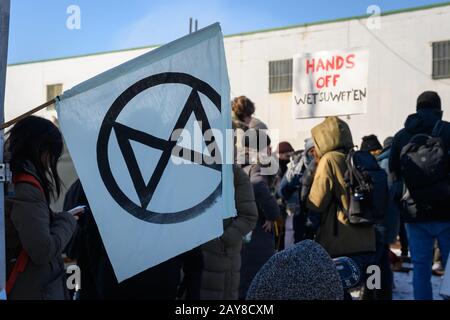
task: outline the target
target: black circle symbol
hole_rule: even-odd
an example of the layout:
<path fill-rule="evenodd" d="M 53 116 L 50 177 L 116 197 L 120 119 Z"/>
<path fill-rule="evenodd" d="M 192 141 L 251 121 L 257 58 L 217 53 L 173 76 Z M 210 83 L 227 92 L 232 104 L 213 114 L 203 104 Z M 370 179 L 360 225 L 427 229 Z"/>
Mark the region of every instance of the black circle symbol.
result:
<path fill-rule="evenodd" d="M 188 74 L 182 73 L 172 73 L 168 72 L 150 76 L 137 82 L 124 91 L 114 102 L 106 114 L 101 126 L 97 143 L 97 161 L 100 174 L 104 184 L 113 199 L 126 211 L 138 219 L 151 223 L 160 224 L 173 224 L 190 220 L 200 215 L 216 202 L 222 191 L 222 180 L 207 198 L 194 206 L 181 211 L 168 213 L 156 212 L 147 209 L 169 161 L 177 141 L 160 139 L 144 132 L 133 129 L 117 122 L 118 116 L 132 99 L 144 91 L 160 85 L 171 84 L 182 84 L 188 86 L 192 89 L 188 99 L 175 124 L 172 134 L 178 130 L 185 127 L 191 115 L 194 114 L 198 121 L 201 120 L 203 133 L 211 129 L 208 118 L 200 100 L 199 93 L 205 95 L 221 113 L 221 97 L 209 84 Z M 121 189 L 114 178 L 111 168 L 108 153 L 109 142 L 113 129 L 116 135 L 118 143 L 140 201 L 139 205 L 130 200 Z M 148 184 L 144 181 L 131 146 L 130 140 L 134 140 L 153 148 L 161 150 L 162 154 Z M 221 173 L 222 169 L 221 161 L 213 163 L 209 161 L 198 164 L 208 167 Z M 206 145 L 212 156 L 214 152 L 220 158 L 215 138 L 213 137 Z M 195 154 L 193 150 L 186 150 L 188 153 Z"/>

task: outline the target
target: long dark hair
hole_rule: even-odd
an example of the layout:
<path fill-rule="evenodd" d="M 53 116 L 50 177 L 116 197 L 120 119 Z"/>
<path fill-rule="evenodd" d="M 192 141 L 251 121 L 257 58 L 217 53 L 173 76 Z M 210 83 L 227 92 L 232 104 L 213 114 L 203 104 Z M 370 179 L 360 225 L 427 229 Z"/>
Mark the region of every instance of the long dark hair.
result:
<path fill-rule="evenodd" d="M 57 171 L 57 164 L 63 150 L 63 143 L 62 136 L 58 128 L 50 121 L 40 117 L 33 116 L 29 116 L 16 123 L 14 127 L 7 133 L 8 137 L 5 144 L 5 155 L 10 164 L 12 174 L 24 172 L 29 162 L 34 166 L 34 173 L 40 181 L 45 193 L 46 200 L 50 203 L 50 196 L 54 199 L 59 197 L 61 190 L 61 181 Z"/>

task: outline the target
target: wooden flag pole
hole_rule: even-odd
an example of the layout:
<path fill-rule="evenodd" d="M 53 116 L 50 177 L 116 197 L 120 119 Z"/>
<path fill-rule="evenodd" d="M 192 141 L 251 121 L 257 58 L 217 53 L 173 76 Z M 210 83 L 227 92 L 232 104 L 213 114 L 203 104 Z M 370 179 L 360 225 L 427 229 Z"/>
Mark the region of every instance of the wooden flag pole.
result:
<path fill-rule="evenodd" d="M 13 125 L 24 118 L 33 114 L 45 108 L 54 104 L 55 103 L 55 99 L 53 99 L 19 116 L 1 125 L 0 126 L 0 130 L 3 130 Z"/>

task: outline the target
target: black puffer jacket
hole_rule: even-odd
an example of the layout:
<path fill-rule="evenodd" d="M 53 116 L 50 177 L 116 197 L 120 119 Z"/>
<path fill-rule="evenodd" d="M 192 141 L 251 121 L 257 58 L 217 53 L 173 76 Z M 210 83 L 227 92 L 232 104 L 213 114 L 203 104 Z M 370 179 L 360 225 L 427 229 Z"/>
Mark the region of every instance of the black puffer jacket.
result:
<path fill-rule="evenodd" d="M 435 110 L 422 110 L 409 116 L 408 117 L 405 123 L 405 127 L 398 132 L 394 137 L 389 160 L 389 166 L 390 172 L 394 173 L 399 181 L 402 177 L 401 172 L 400 155 L 403 147 L 407 145 L 413 136 L 417 134 L 430 134 L 438 121 L 442 119 L 442 112 Z"/>
<path fill-rule="evenodd" d="M 391 149 L 389 160 L 389 168 L 391 172 L 395 174 L 396 180 L 393 187 L 398 195 L 397 198 L 399 199 L 403 191 L 403 187 L 400 156 L 403 148 L 405 146 L 409 143 L 412 137 L 418 134 L 431 134 L 437 122 L 442 119 L 442 112 L 439 110 L 426 109 L 424 110 L 420 110 L 415 114 L 410 115 L 405 122 L 405 128 L 401 130 L 394 136 L 394 140 Z M 450 214 L 447 212 L 442 212 L 440 211 L 424 214 L 418 211 L 417 216 L 413 217 L 408 214 L 403 214 L 404 220 L 409 223 L 440 221 L 450 221 Z M 449 145 L 450 141 L 444 141 L 445 145 Z M 447 140 L 444 136 L 443 140 Z"/>

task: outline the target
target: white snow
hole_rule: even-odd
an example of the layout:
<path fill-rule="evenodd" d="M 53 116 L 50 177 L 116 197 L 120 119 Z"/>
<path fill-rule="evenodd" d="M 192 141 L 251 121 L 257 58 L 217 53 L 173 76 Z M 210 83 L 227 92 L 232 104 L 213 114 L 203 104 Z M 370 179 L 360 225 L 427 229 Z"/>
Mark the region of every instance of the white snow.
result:
<path fill-rule="evenodd" d="M 394 279 L 393 300 L 414 300 L 413 287 L 412 280 L 413 282 L 413 270 L 408 272 L 394 272 Z M 440 288 L 443 277 L 435 276 L 433 275 L 431 280 L 433 292 L 433 300 L 443 300 L 439 293 Z M 358 290 L 352 292 L 352 297 L 355 299 L 359 299 L 360 292 Z M 400 255 L 400 250 L 396 249 L 391 250 L 398 255 Z M 405 266 L 408 264 L 402 264 Z"/>
<path fill-rule="evenodd" d="M 412 283 L 413 271 L 407 273 L 397 272 L 394 273 L 394 281 L 395 285 L 393 293 L 393 300 L 414 300 L 413 291 L 413 287 Z M 439 294 L 440 285 L 443 277 L 433 276 L 431 280 L 433 291 L 433 300 L 442 300 L 442 298 Z"/>

